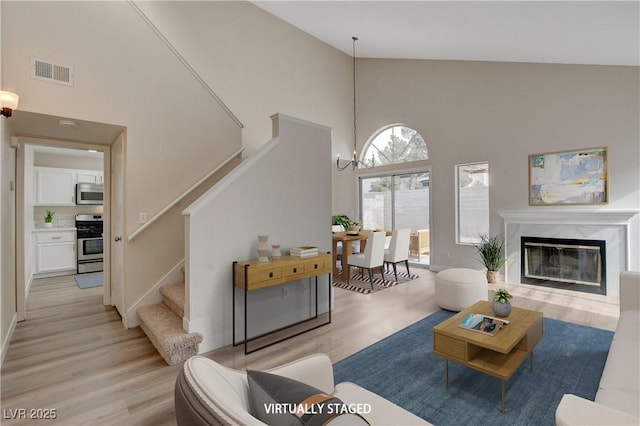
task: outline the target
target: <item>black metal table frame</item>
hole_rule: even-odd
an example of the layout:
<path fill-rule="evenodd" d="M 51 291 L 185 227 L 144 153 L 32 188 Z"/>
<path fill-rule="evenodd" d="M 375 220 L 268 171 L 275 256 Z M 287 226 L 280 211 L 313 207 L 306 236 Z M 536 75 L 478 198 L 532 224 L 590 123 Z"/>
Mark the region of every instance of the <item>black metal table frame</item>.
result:
<path fill-rule="evenodd" d="M 307 278 L 310 280 L 315 277 L 315 315 L 304 320 L 293 323 L 254 337 L 247 338 L 248 332 L 248 292 L 246 284 L 244 287 L 244 339 L 236 343 L 236 329 L 235 325 L 236 321 L 235 294 L 236 296 L 235 267 L 236 261 L 234 261 L 232 272 L 233 275 L 232 312 L 233 319 L 232 332 L 233 347 L 244 344 L 244 354 L 246 355 L 268 347 L 300 335 L 331 323 L 331 298 L 332 280 L 331 282 L 332 273 L 328 271 L 328 320 L 322 323 L 279 339 L 248 351 L 248 343 L 263 338 L 267 336 L 314 320 L 318 318 L 318 279 L 319 275 Z M 245 277 L 247 276 L 247 269 L 251 265 L 245 265 L 244 269 Z M 289 281 L 277 285 L 290 283 L 295 281 Z"/>

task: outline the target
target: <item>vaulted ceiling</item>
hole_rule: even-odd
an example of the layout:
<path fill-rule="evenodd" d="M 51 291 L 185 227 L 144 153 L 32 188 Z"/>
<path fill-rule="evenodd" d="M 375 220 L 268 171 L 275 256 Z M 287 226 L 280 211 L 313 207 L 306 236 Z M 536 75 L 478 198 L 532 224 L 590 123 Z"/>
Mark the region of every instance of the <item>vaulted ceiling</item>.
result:
<path fill-rule="evenodd" d="M 356 47 L 356 57 L 525 62 L 616 65 L 640 65 L 640 2 L 636 1 L 265 1 L 257 0 L 254 4 L 296 27 L 350 55 L 352 51 L 352 36 L 360 37 Z"/>

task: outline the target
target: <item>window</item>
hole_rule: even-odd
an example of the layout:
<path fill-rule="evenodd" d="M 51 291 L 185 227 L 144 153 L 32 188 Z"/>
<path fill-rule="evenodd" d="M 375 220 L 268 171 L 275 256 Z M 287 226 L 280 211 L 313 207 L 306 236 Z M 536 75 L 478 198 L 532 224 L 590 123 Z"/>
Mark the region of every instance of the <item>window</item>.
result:
<path fill-rule="evenodd" d="M 402 163 L 428 159 L 428 155 L 427 144 L 421 135 L 414 129 L 401 125 L 394 125 L 385 128 L 376 134 L 368 145 L 366 149 L 362 160 L 374 166 Z"/>
<path fill-rule="evenodd" d="M 429 264 L 428 247 L 430 201 L 429 182 L 430 168 L 423 163 L 414 163 L 428 158 L 427 145 L 423 137 L 414 129 L 401 125 L 390 125 L 383 128 L 371 137 L 363 154 L 362 160 L 375 167 L 401 164 L 401 166 L 389 167 L 379 172 L 366 173 L 359 177 L 360 185 L 360 202 L 362 226 L 366 229 L 382 228 L 388 230 L 408 228 L 415 234 L 411 239 L 418 238 L 418 232 L 426 236 L 423 251 L 413 249 L 411 261 L 417 260 L 420 264 Z"/>
<path fill-rule="evenodd" d="M 488 162 L 482 162 L 470 164 L 455 165 L 456 181 L 456 242 L 460 244 L 474 244 L 480 242 L 480 235 L 489 234 L 489 167 Z"/>

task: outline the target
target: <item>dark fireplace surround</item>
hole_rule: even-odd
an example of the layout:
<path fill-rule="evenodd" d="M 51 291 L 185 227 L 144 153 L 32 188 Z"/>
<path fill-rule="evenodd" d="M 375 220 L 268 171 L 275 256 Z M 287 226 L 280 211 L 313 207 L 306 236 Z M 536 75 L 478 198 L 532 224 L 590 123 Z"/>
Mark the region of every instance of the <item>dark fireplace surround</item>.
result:
<path fill-rule="evenodd" d="M 606 295 L 606 241 L 599 240 L 550 238 L 521 236 L 521 283 Z"/>

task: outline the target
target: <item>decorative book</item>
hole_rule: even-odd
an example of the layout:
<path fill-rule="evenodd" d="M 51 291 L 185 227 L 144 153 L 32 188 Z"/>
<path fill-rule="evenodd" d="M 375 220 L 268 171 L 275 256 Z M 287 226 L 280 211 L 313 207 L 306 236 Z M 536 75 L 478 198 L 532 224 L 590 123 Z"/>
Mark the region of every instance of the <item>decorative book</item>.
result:
<path fill-rule="evenodd" d="M 290 255 L 293 257 L 306 257 L 317 256 L 319 252 L 318 247 L 310 246 L 302 246 L 298 247 L 295 247 L 290 250 Z"/>
<path fill-rule="evenodd" d="M 469 313 L 459 325 L 462 328 L 488 335 L 493 336 L 498 333 L 500 329 L 509 324 L 510 321 L 481 314 L 477 314 Z"/>

